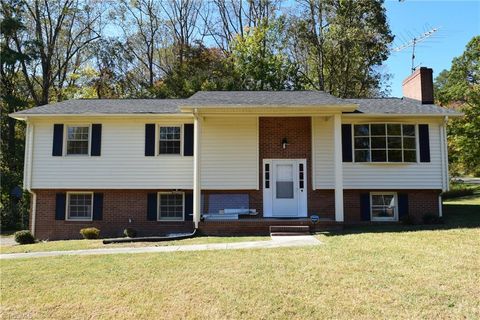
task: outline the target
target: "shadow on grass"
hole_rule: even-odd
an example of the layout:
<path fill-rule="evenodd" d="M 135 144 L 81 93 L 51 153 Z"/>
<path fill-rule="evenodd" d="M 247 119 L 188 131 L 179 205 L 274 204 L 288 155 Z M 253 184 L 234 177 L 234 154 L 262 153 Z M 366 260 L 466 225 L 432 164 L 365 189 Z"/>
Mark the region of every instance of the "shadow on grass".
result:
<path fill-rule="evenodd" d="M 385 224 L 377 225 L 353 226 L 347 226 L 342 230 L 325 232 L 321 234 L 328 236 L 337 236 L 364 233 L 375 233 L 398 232 L 410 232 L 436 230 L 445 230 L 467 228 L 480 228 L 480 205 L 445 204 L 443 208 L 444 224 L 420 225 Z"/>

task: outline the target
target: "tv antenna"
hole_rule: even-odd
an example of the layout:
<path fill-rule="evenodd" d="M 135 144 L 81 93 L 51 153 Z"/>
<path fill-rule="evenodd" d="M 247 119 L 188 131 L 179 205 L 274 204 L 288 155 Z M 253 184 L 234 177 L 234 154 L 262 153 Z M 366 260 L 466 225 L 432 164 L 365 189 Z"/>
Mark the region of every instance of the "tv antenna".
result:
<path fill-rule="evenodd" d="M 429 38 L 436 33 L 439 29 L 440 28 L 433 28 L 423 33 L 418 36 L 414 37 L 410 40 L 399 46 L 392 49 L 392 51 L 397 52 L 403 51 L 404 50 L 410 47 L 412 47 L 412 54 L 411 58 L 412 62 L 411 65 L 411 69 L 412 73 L 416 70 L 415 63 L 414 64 L 415 58 L 415 49 L 416 47 L 419 43 L 424 41 Z"/>

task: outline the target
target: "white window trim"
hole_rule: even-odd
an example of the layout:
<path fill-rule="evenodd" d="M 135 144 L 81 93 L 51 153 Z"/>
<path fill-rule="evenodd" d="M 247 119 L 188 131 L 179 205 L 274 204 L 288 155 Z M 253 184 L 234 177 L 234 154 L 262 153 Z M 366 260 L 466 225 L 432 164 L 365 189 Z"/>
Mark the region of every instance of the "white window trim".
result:
<path fill-rule="evenodd" d="M 184 128 L 183 124 L 158 124 L 156 127 L 156 147 L 155 145 L 156 150 L 155 151 L 157 156 L 166 157 L 179 157 L 179 156 L 183 157 L 184 155 Z M 162 127 L 179 127 L 180 129 L 180 153 L 178 154 L 161 154 L 160 151 L 160 128 Z"/>
<path fill-rule="evenodd" d="M 91 156 L 91 142 L 92 130 L 92 126 L 91 124 L 79 123 L 81 124 L 74 123 L 70 123 L 72 124 L 65 124 L 64 126 L 64 130 L 63 137 L 64 135 L 63 144 L 63 156 L 72 157 L 87 157 Z M 89 128 L 88 133 L 88 153 L 86 154 L 68 154 L 67 150 L 68 134 L 68 128 L 70 127 L 87 127 Z"/>
<path fill-rule="evenodd" d="M 93 197 L 94 193 L 92 192 L 78 191 L 69 191 L 71 192 L 67 192 L 66 211 L 65 220 L 68 221 L 80 221 L 85 222 L 85 221 L 89 222 L 93 221 Z M 72 195 L 73 194 L 87 194 L 91 195 L 91 208 L 90 217 L 89 219 L 85 218 L 79 219 L 71 219 L 70 216 L 69 203 L 70 205 L 70 195 Z"/>
<path fill-rule="evenodd" d="M 390 122 L 359 122 L 357 123 L 351 123 L 351 136 L 352 144 L 351 142 L 352 154 L 352 163 L 364 164 L 369 165 L 400 165 L 419 164 L 419 148 L 418 127 L 418 123 Z M 386 125 L 391 124 L 410 125 L 414 125 L 415 133 L 415 142 L 416 150 L 415 148 L 416 157 L 416 161 L 403 161 L 399 162 L 385 161 L 380 162 L 368 161 L 363 162 L 359 161 L 356 161 L 355 156 L 355 140 L 354 125 L 371 125 L 373 124 L 384 124 Z M 403 150 L 404 152 L 403 143 L 403 126 L 402 129 L 402 160 L 403 158 Z M 371 134 L 370 131 L 368 137 L 371 142 Z M 371 143 L 369 150 L 371 155 Z M 411 150 L 410 148 L 406 150 Z M 385 136 L 388 138 L 388 135 Z"/>
<path fill-rule="evenodd" d="M 397 192 L 370 192 L 370 221 L 377 222 L 399 221 L 398 220 L 398 215 L 399 217 L 398 210 L 398 199 Z M 392 218 L 387 217 L 383 218 L 376 217 L 374 218 L 372 214 L 373 214 L 373 205 L 372 196 L 374 196 L 375 195 L 393 195 L 395 204 L 394 211 L 394 217 Z"/>
<path fill-rule="evenodd" d="M 184 222 L 185 220 L 185 192 L 158 192 L 157 195 L 157 221 L 162 222 Z M 164 219 L 160 219 L 160 196 L 163 194 L 171 195 L 174 194 L 181 194 L 182 196 L 182 219 L 168 220 Z"/>

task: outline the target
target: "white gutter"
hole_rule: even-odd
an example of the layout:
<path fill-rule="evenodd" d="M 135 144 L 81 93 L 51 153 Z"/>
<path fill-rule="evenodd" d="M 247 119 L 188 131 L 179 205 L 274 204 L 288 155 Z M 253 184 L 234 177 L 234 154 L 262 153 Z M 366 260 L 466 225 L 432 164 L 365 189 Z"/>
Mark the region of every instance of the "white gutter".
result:
<path fill-rule="evenodd" d="M 40 118 L 63 117 L 98 117 L 133 118 L 140 118 L 173 117 L 193 117 L 193 114 L 185 113 L 134 113 L 130 114 L 114 113 L 110 114 L 106 113 L 93 113 L 71 114 L 36 114 L 32 113 L 26 114 L 16 114 L 12 113 L 8 115 L 14 119 L 26 121 L 30 118 Z"/>

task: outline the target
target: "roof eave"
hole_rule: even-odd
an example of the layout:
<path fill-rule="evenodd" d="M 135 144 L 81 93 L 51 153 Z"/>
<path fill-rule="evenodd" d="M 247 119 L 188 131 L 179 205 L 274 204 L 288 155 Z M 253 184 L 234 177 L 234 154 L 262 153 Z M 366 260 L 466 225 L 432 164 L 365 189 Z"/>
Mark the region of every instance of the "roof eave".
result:
<path fill-rule="evenodd" d="M 30 114 L 24 114 L 12 113 L 8 115 L 15 119 L 23 121 L 27 120 L 30 118 L 38 118 L 61 117 L 141 117 L 139 118 L 146 117 L 156 117 L 175 116 L 179 117 L 194 116 L 187 113 L 89 113 L 75 114 L 69 113 L 35 114 L 34 113 Z"/>
<path fill-rule="evenodd" d="M 408 113 L 348 113 L 343 115 L 348 116 L 362 117 L 360 116 L 378 117 L 421 117 L 425 116 L 430 117 L 461 117 L 465 115 L 462 113 Z"/>

